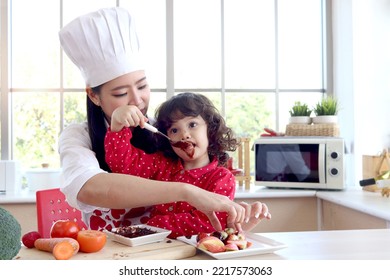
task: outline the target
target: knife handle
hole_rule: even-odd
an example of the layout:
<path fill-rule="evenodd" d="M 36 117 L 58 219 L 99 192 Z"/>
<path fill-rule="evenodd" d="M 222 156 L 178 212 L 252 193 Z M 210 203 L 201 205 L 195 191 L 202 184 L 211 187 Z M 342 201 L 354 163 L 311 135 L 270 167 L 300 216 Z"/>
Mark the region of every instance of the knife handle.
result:
<path fill-rule="evenodd" d="M 366 186 L 375 184 L 376 182 L 374 178 L 369 178 L 371 179 L 364 179 L 359 181 L 360 186 Z"/>

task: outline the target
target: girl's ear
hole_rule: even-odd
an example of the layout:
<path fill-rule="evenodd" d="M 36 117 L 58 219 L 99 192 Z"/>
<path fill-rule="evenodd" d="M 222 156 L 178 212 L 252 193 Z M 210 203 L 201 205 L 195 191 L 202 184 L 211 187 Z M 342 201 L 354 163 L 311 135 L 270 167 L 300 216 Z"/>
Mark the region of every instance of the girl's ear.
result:
<path fill-rule="evenodd" d="M 90 100 L 97 106 L 100 106 L 100 100 L 98 95 L 97 94 L 93 92 L 92 88 L 88 87 L 87 86 L 86 91 L 87 95 Z"/>

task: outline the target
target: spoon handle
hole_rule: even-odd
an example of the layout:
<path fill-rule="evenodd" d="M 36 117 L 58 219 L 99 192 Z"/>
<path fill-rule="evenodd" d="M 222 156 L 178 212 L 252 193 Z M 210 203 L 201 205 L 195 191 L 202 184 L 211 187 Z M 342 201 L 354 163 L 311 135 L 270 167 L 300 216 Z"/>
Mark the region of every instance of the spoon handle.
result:
<path fill-rule="evenodd" d="M 145 123 L 144 126 L 144 128 L 154 133 L 157 133 L 158 132 L 157 128 L 156 128 L 153 126 L 147 123 Z"/>
<path fill-rule="evenodd" d="M 153 126 L 147 123 L 145 123 L 144 128 L 154 133 L 156 133 L 166 138 L 170 141 L 172 142 L 172 141 L 168 136 L 157 130 L 158 129 Z"/>

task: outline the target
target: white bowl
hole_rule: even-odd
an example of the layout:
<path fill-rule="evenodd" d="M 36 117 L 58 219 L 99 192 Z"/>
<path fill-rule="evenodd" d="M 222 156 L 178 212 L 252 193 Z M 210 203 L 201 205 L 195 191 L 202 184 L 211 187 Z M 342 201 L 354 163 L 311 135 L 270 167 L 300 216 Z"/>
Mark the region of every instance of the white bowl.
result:
<path fill-rule="evenodd" d="M 131 247 L 136 246 L 162 241 L 172 232 L 169 230 L 167 230 L 151 226 L 140 224 L 142 225 L 135 225 L 131 227 L 133 227 L 146 228 L 157 232 L 143 236 L 133 238 L 125 237 L 114 232 L 117 228 L 113 228 L 111 232 L 106 230 L 105 231 L 106 234 L 113 240 L 117 242 Z"/>

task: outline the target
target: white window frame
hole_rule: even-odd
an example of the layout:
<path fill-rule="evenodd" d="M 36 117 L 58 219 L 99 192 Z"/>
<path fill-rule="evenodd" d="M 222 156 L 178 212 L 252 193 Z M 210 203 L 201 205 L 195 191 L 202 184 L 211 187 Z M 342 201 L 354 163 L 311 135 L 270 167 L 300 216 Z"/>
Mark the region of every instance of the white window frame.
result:
<path fill-rule="evenodd" d="M 10 53 L 8 40 L 9 36 L 8 32 L 10 0 L 0 0 L 1 6 L 0 22 L 1 32 L 1 56 L 2 58 L 0 67 L 1 79 L 1 144 L 1 160 L 13 160 L 12 141 L 12 111 L 11 96 L 12 92 L 55 91 L 60 93 L 60 123 L 62 131 L 64 124 L 63 98 L 64 92 L 84 92 L 85 88 L 75 89 L 67 89 L 63 88 L 62 70 L 63 68 L 63 53 L 61 53 L 60 61 L 61 72 L 60 89 L 18 89 L 9 87 L 9 61 Z M 223 22 L 224 0 L 221 0 L 221 32 L 222 60 L 221 64 L 222 84 L 222 88 L 216 89 L 180 88 L 175 88 L 174 81 L 174 57 L 173 10 L 174 0 L 166 0 L 166 24 L 167 36 L 166 57 L 167 61 L 166 72 L 166 89 L 152 89 L 153 92 L 166 92 L 166 98 L 169 98 L 178 92 L 186 91 L 205 92 L 219 92 L 221 96 L 222 114 L 225 115 L 225 96 L 226 92 L 264 92 L 264 89 L 226 89 L 224 83 L 224 54 L 223 41 L 224 27 Z M 323 89 L 320 89 L 322 93 L 331 95 L 333 92 L 333 78 L 332 27 L 332 5 L 331 0 L 323 0 L 323 46 Z M 285 91 L 293 92 L 318 91 L 318 89 L 298 89 L 290 90 L 286 89 L 282 90 L 278 88 L 278 81 L 276 75 L 276 85 L 274 92 L 276 97 L 275 114 L 276 129 L 279 129 L 278 125 L 279 121 L 279 93 Z M 62 22 L 62 0 L 60 0 L 60 4 L 61 24 Z M 277 51 L 275 56 L 276 68 L 276 72 L 278 65 Z M 277 26 L 277 8 L 275 10 L 275 23 Z M 278 0 L 275 0 L 275 9 L 278 4 Z M 120 0 L 115 1 L 119 7 Z M 275 43 L 277 47 L 277 35 Z M 269 88 L 265 91 L 269 92 Z"/>

